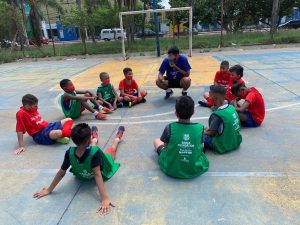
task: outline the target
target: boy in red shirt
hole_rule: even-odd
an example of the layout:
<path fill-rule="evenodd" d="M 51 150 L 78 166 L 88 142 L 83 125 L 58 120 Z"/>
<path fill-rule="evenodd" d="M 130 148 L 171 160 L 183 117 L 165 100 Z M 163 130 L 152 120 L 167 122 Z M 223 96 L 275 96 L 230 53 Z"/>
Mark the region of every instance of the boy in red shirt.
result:
<path fill-rule="evenodd" d="M 260 126 L 264 119 L 265 115 L 265 107 L 263 98 L 259 91 L 256 88 L 252 87 L 248 88 L 243 84 L 235 82 L 232 87 L 231 90 L 233 94 L 237 97 L 236 99 L 232 101 L 233 106 L 234 106 L 239 114 L 240 119 L 242 126 L 249 127 L 256 127 Z M 245 101 L 240 107 L 237 103 L 239 99 L 244 99 Z"/>
<path fill-rule="evenodd" d="M 239 65 L 234 65 L 236 66 L 232 66 L 229 71 L 230 71 L 231 75 L 231 79 L 227 89 L 226 95 L 226 99 L 229 103 L 235 99 L 236 99 L 236 96 L 231 92 L 231 88 L 235 81 L 236 82 L 240 83 L 244 85 L 245 85 L 245 82 L 242 77 L 243 77 L 243 73 L 244 69 L 243 67 Z"/>
<path fill-rule="evenodd" d="M 147 92 L 146 91 L 140 92 L 138 85 L 134 79 L 133 81 L 133 76 L 132 69 L 130 68 L 124 68 L 123 71 L 125 78 L 119 84 L 120 96 L 123 97 L 123 102 L 130 107 L 135 104 L 141 103 L 145 103 L 146 101 L 145 97 L 147 94 Z"/>
<path fill-rule="evenodd" d="M 220 66 L 220 70 L 216 72 L 214 80 L 214 85 L 218 86 L 222 86 L 226 88 L 228 88 L 231 78 L 231 74 L 229 70 L 229 62 L 225 60 L 221 62 Z M 198 101 L 199 105 L 203 107 L 210 107 L 214 106 L 212 99 L 209 96 L 209 92 L 205 92 L 204 95 L 204 97 L 206 101 L 201 101 L 203 100 Z"/>
<path fill-rule="evenodd" d="M 16 114 L 16 119 L 17 121 L 16 126 L 16 130 L 18 139 L 19 147 L 15 152 L 15 154 L 19 154 L 26 150 L 25 149 L 23 138 L 26 132 L 31 136 L 36 143 L 44 145 L 49 145 L 59 142 L 65 144 L 69 142 L 69 138 L 71 134 L 71 130 L 73 123 L 72 119 L 68 118 L 58 121 L 51 123 L 49 123 L 43 120 L 38 111 L 38 100 L 35 96 L 30 94 L 26 94 L 22 99 L 22 103 L 23 105 Z"/>

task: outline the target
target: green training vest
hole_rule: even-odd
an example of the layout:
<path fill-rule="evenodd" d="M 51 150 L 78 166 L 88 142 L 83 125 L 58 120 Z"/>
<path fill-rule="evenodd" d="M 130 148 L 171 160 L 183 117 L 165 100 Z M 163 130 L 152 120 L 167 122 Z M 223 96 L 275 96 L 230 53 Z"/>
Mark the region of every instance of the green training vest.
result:
<path fill-rule="evenodd" d="M 79 100 L 70 100 L 71 104 L 71 105 L 70 109 L 66 109 L 64 105 L 64 100 L 65 96 L 67 93 L 64 93 L 61 97 L 61 105 L 63 112 L 65 116 L 74 119 L 79 118 L 81 114 L 80 110 L 81 108 L 82 102 Z M 74 92 L 70 93 L 67 94 L 69 94 L 73 96 L 76 96 L 76 93 Z"/>
<path fill-rule="evenodd" d="M 226 108 L 222 109 L 218 109 L 212 113 L 214 114 L 220 118 L 223 122 L 224 126 L 222 134 L 216 134 L 218 135 L 212 138 L 213 147 L 215 151 L 222 154 L 223 153 L 235 150 L 239 147 L 242 141 L 242 136 L 240 132 L 241 127 L 239 117 L 236 110 L 235 109 L 232 105 L 228 105 Z M 209 125 L 211 122 L 211 120 L 209 120 Z"/>
<path fill-rule="evenodd" d="M 113 88 L 112 84 L 110 84 L 105 86 L 101 85 L 99 86 L 97 90 L 97 97 L 100 92 L 102 96 L 102 99 L 106 100 L 104 101 L 115 99 L 115 96 L 113 92 Z"/>
<path fill-rule="evenodd" d="M 158 159 L 158 162 L 162 171 L 168 175 L 173 177 L 182 178 L 192 178 L 197 176 L 203 173 L 208 170 L 209 164 L 208 160 L 203 152 L 203 146 L 202 142 L 204 126 L 200 124 L 183 124 L 175 122 L 170 124 L 170 140 L 167 146 L 161 153 Z"/>
<path fill-rule="evenodd" d="M 91 162 L 93 157 L 96 153 L 98 151 L 100 152 L 103 165 L 103 167 L 101 173 L 104 180 L 107 180 L 111 178 L 116 172 L 120 166 L 120 164 L 119 163 L 115 163 L 113 157 L 108 154 L 103 153 L 101 149 L 97 146 L 91 146 L 87 148 L 88 151 L 88 148 L 90 152 L 84 162 L 80 163 L 78 159 L 76 158 L 75 153 L 76 147 L 70 147 L 70 153 L 69 157 L 70 159 L 70 163 L 72 167 L 72 172 L 78 179 L 83 180 L 88 180 L 94 178 L 93 171 L 91 166 Z"/>

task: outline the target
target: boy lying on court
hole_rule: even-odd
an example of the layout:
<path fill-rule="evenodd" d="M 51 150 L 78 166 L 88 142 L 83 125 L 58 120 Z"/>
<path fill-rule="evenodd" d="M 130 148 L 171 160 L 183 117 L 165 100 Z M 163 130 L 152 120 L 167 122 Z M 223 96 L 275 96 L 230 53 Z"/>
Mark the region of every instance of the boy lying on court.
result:
<path fill-rule="evenodd" d="M 105 72 L 101 72 L 99 76 L 101 81 L 101 83 L 99 87 L 97 89 L 97 95 L 99 103 L 104 106 L 112 110 L 116 110 L 119 106 L 119 108 L 123 107 L 123 102 L 122 104 L 123 98 L 121 97 L 119 97 L 114 87 L 110 81 L 110 79 L 109 74 Z"/>
<path fill-rule="evenodd" d="M 242 126 L 249 127 L 257 127 L 261 125 L 264 119 L 265 115 L 265 109 L 264 100 L 261 94 L 257 89 L 253 87 L 247 88 L 244 84 L 235 82 L 237 83 L 234 83 L 231 89 L 232 93 L 237 97 L 234 101 L 232 101 L 233 106 L 235 107 L 239 115 L 239 116 Z M 245 99 L 244 103 L 240 106 L 237 102 L 241 99 Z"/>
<path fill-rule="evenodd" d="M 220 70 L 216 72 L 214 80 L 214 85 L 217 85 L 225 87 L 227 90 L 229 83 L 230 85 L 231 78 L 231 74 L 229 70 L 229 62 L 225 60 L 226 61 L 222 61 L 220 65 Z M 201 101 L 203 100 L 198 101 L 199 105 L 203 107 L 210 107 L 214 106 L 213 102 L 209 95 L 209 92 L 205 92 L 204 95 L 204 97 L 206 101 Z"/>
<path fill-rule="evenodd" d="M 30 94 L 27 94 L 22 97 L 22 106 L 16 114 L 16 129 L 19 147 L 15 152 L 15 154 L 19 154 L 26 150 L 25 149 L 23 138 L 26 132 L 31 136 L 36 143 L 44 145 L 49 145 L 59 142 L 65 144 L 69 142 L 69 138 L 71 134 L 71 128 L 73 124 L 72 119 L 68 118 L 58 121 L 51 123 L 49 123 L 43 120 L 38 111 L 38 100 L 35 96 Z"/>
<path fill-rule="evenodd" d="M 124 68 L 123 71 L 123 73 L 125 77 L 119 84 L 120 96 L 123 97 L 123 102 L 130 107 L 134 105 L 135 104 L 141 103 L 145 103 L 146 101 L 145 97 L 147 94 L 147 92 L 145 91 L 140 92 L 138 85 L 134 79 L 133 78 L 133 73 L 131 68 Z"/>
<path fill-rule="evenodd" d="M 104 107 L 97 102 L 96 97 L 96 96 L 89 91 L 83 91 L 75 90 L 75 87 L 70 79 L 64 79 L 60 81 L 60 87 L 63 89 L 64 93 L 61 97 L 61 105 L 64 115 L 73 119 L 76 119 L 80 117 L 82 112 L 86 109 L 92 113 L 95 118 L 101 120 L 106 119 L 106 115 L 93 109 L 88 102 L 88 100 L 94 104 L 98 109 L 99 110 L 103 112 L 107 112 L 111 110 Z M 76 94 L 84 94 L 80 96 Z"/>
<path fill-rule="evenodd" d="M 33 198 L 38 199 L 51 193 L 65 175 L 68 168 L 71 166 L 70 172 L 74 174 L 76 178 L 84 181 L 94 178 L 100 194 L 101 200 L 101 204 L 98 211 L 102 214 L 109 214 L 110 206 L 114 207 L 113 203 L 110 200 L 104 186 L 104 181 L 110 179 L 116 172 L 121 164 L 114 162 L 116 155 L 117 148 L 120 142 L 125 129 L 121 126 L 119 129 L 112 146 L 103 152 L 97 145 L 98 141 L 98 130 L 94 125 L 91 129 L 86 123 L 82 123 L 75 126 L 72 130 L 71 137 L 76 146 L 77 147 L 71 147 L 66 151 L 63 163 L 60 169 L 57 173 L 49 187 L 41 190 L 33 195 Z"/>
<path fill-rule="evenodd" d="M 204 153 L 203 152 L 203 136 L 204 126 L 201 124 L 191 122 L 190 119 L 194 112 L 194 102 L 192 98 L 188 96 L 183 96 L 177 99 L 175 107 L 178 121 L 167 125 L 160 139 L 154 139 L 154 145 L 155 151 L 159 155 L 158 164 L 163 172 L 170 176 L 180 178 L 192 178 L 200 175 L 209 169 L 209 162 Z"/>
<path fill-rule="evenodd" d="M 209 128 L 205 129 L 204 134 L 204 145 L 205 149 L 210 149 L 218 153 L 223 153 L 235 150 L 239 147 L 242 141 L 242 136 L 240 132 L 240 123 L 238 114 L 233 106 L 224 102 L 225 98 L 226 88 L 222 86 L 211 85 L 209 95 L 217 109 L 212 113 L 209 119 Z"/>

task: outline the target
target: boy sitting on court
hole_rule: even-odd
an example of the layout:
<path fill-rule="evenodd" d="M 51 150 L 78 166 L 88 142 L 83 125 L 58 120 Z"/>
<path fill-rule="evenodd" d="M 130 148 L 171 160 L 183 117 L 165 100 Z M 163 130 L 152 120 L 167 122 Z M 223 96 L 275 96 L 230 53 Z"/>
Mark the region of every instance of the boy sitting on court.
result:
<path fill-rule="evenodd" d="M 110 111 L 110 110 L 104 107 L 97 102 L 96 97 L 96 96 L 89 91 L 83 91 L 75 90 L 75 87 L 70 79 L 64 79 L 60 81 L 60 87 L 63 89 L 64 93 L 61 97 L 61 105 L 64 115 L 73 119 L 76 119 L 80 117 L 82 112 L 86 109 L 92 113 L 95 118 L 101 120 L 106 119 L 106 115 L 102 112 L 106 112 Z M 102 113 L 101 113 L 95 110 L 89 105 L 88 100 L 94 104 Z M 78 96 L 77 94 L 83 94 L 82 96 Z"/>
<path fill-rule="evenodd" d="M 242 141 L 242 136 L 240 132 L 240 123 L 238 114 L 235 109 L 232 105 L 226 103 L 224 104 L 226 88 L 222 86 L 211 85 L 209 94 L 213 102 L 217 108 L 211 115 L 209 119 L 209 128 L 205 129 L 204 134 L 204 146 L 206 149 L 210 149 L 220 154 L 238 149 Z"/>
<path fill-rule="evenodd" d="M 253 87 L 247 88 L 244 84 L 235 82 L 237 83 L 234 83 L 231 89 L 232 93 L 237 97 L 234 101 L 232 101 L 233 106 L 235 107 L 239 115 L 239 116 L 242 126 L 247 127 L 257 127 L 261 125 L 264 119 L 265 115 L 265 109 L 264 100 L 261 94 L 257 89 Z M 245 99 L 244 103 L 240 106 L 237 102 L 241 99 Z"/>
<path fill-rule="evenodd" d="M 163 172 L 170 176 L 180 178 L 192 178 L 200 175 L 209 169 L 209 162 L 204 153 L 203 152 L 203 136 L 204 126 L 201 124 L 191 122 L 190 119 L 194 113 L 194 102 L 192 98 L 188 96 L 183 96 L 177 99 L 175 107 L 178 121 L 167 125 L 160 139 L 154 139 L 154 145 L 155 151 L 159 155 L 158 164 Z"/>
<path fill-rule="evenodd" d="M 134 79 L 133 78 L 133 73 L 131 68 L 126 67 L 126 68 L 123 69 L 123 73 L 125 77 L 119 84 L 120 96 L 123 97 L 123 102 L 130 107 L 135 104 L 141 103 L 145 103 L 146 101 L 145 97 L 147 94 L 147 92 L 145 91 L 140 92 L 138 85 Z"/>
<path fill-rule="evenodd" d="M 217 85 L 225 87 L 227 89 L 231 79 L 231 74 L 229 70 L 229 62 L 225 60 L 226 61 L 222 61 L 220 65 L 220 70 L 216 72 L 214 80 L 214 85 Z M 203 107 L 210 107 L 214 106 L 213 102 L 209 95 L 209 92 L 205 92 L 204 95 L 205 101 L 202 100 L 198 101 L 199 105 Z"/>
<path fill-rule="evenodd" d="M 118 95 L 115 89 L 111 83 L 110 84 L 110 79 L 109 74 L 105 72 L 101 72 L 99 76 L 101 81 L 101 83 L 99 87 L 97 89 L 97 95 L 99 103 L 112 110 L 116 110 L 118 106 L 120 109 L 123 105 L 122 100 L 123 102 L 123 98 L 118 96 Z"/>
<path fill-rule="evenodd" d="M 43 120 L 38 111 L 38 100 L 35 96 L 30 94 L 27 94 L 22 97 L 22 106 L 16 114 L 16 129 L 19 147 L 15 152 L 15 154 L 19 154 L 25 151 L 24 140 L 24 133 L 28 133 L 33 139 L 36 143 L 44 145 L 51 145 L 57 142 L 65 144 L 69 143 L 69 138 L 71 134 L 71 130 L 73 123 L 72 119 L 68 118 L 58 121 L 51 123 L 49 123 Z"/>
<path fill-rule="evenodd" d="M 116 172 L 121 164 L 114 162 L 118 145 L 121 140 L 125 128 L 121 126 L 115 138 L 112 146 L 103 152 L 97 145 L 98 141 L 98 131 L 96 126 L 90 128 L 88 124 L 82 123 L 75 126 L 72 130 L 71 137 L 76 146 L 77 147 L 71 147 L 66 151 L 63 163 L 60 169 L 57 173 L 49 187 L 41 190 L 33 195 L 34 198 L 38 199 L 51 193 L 65 175 L 67 170 L 71 166 L 70 172 L 74 174 L 77 179 L 84 180 L 89 180 L 94 178 L 100 194 L 101 200 L 101 204 L 98 211 L 102 214 L 109 214 L 110 206 L 114 207 L 113 203 L 110 200 L 104 186 L 104 181 L 110 179 Z"/>
<path fill-rule="evenodd" d="M 235 99 L 236 99 L 236 96 L 231 92 L 231 88 L 234 83 L 235 82 L 242 83 L 240 84 L 245 84 L 245 82 L 242 77 L 243 77 L 243 73 L 244 69 L 242 66 L 238 65 L 235 65 L 231 67 L 229 71 L 230 71 L 231 75 L 231 79 L 226 92 L 226 99 L 229 103 Z"/>

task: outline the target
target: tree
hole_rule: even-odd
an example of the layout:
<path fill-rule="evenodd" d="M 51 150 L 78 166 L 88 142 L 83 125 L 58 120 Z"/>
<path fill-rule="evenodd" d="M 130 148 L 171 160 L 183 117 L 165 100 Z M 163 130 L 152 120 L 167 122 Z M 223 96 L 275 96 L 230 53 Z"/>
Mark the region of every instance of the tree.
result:
<path fill-rule="evenodd" d="M 0 39 L 5 39 L 12 40 L 14 36 L 16 28 L 15 26 L 13 14 L 13 10 L 12 9 L 8 3 L 3 1 L 0 1 Z M 12 18 L 11 20 L 7 18 Z"/>
<path fill-rule="evenodd" d="M 273 0 L 246 0 L 242 1 L 236 0 L 224 0 L 224 23 L 223 27 L 229 32 L 233 30 L 237 31 L 246 24 L 257 24 L 260 22 L 266 24 L 270 26 L 270 24 L 272 13 Z M 209 24 L 215 22 L 221 23 L 221 9 L 220 11 L 221 4 L 221 0 L 195 0 L 194 5 L 194 18 L 198 23 L 198 21 Z M 283 17 L 292 13 L 293 7 L 300 6 L 299 0 L 280 0 L 280 5 L 278 13 L 277 22 Z M 277 23 L 278 27 L 279 23 Z"/>
<path fill-rule="evenodd" d="M 173 28 L 173 37 L 175 32 L 176 34 L 177 32 L 177 36 L 179 39 L 179 24 L 183 22 L 188 23 L 188 13 L 185 11 L 186 12 L 180 11 L 175 12 L 177 13 L 173 12 L 167 15 L 167 17 L 171 24 L 172 24 Z M 189 6 L 189 2 L 188 1 L 178 0 L 170 0 L 169 3 L 173 9 L 174 8 L 181 7 L 185 7 Z M 174 27 L 177 27 L 177 31 L 176 32 Z"/>

